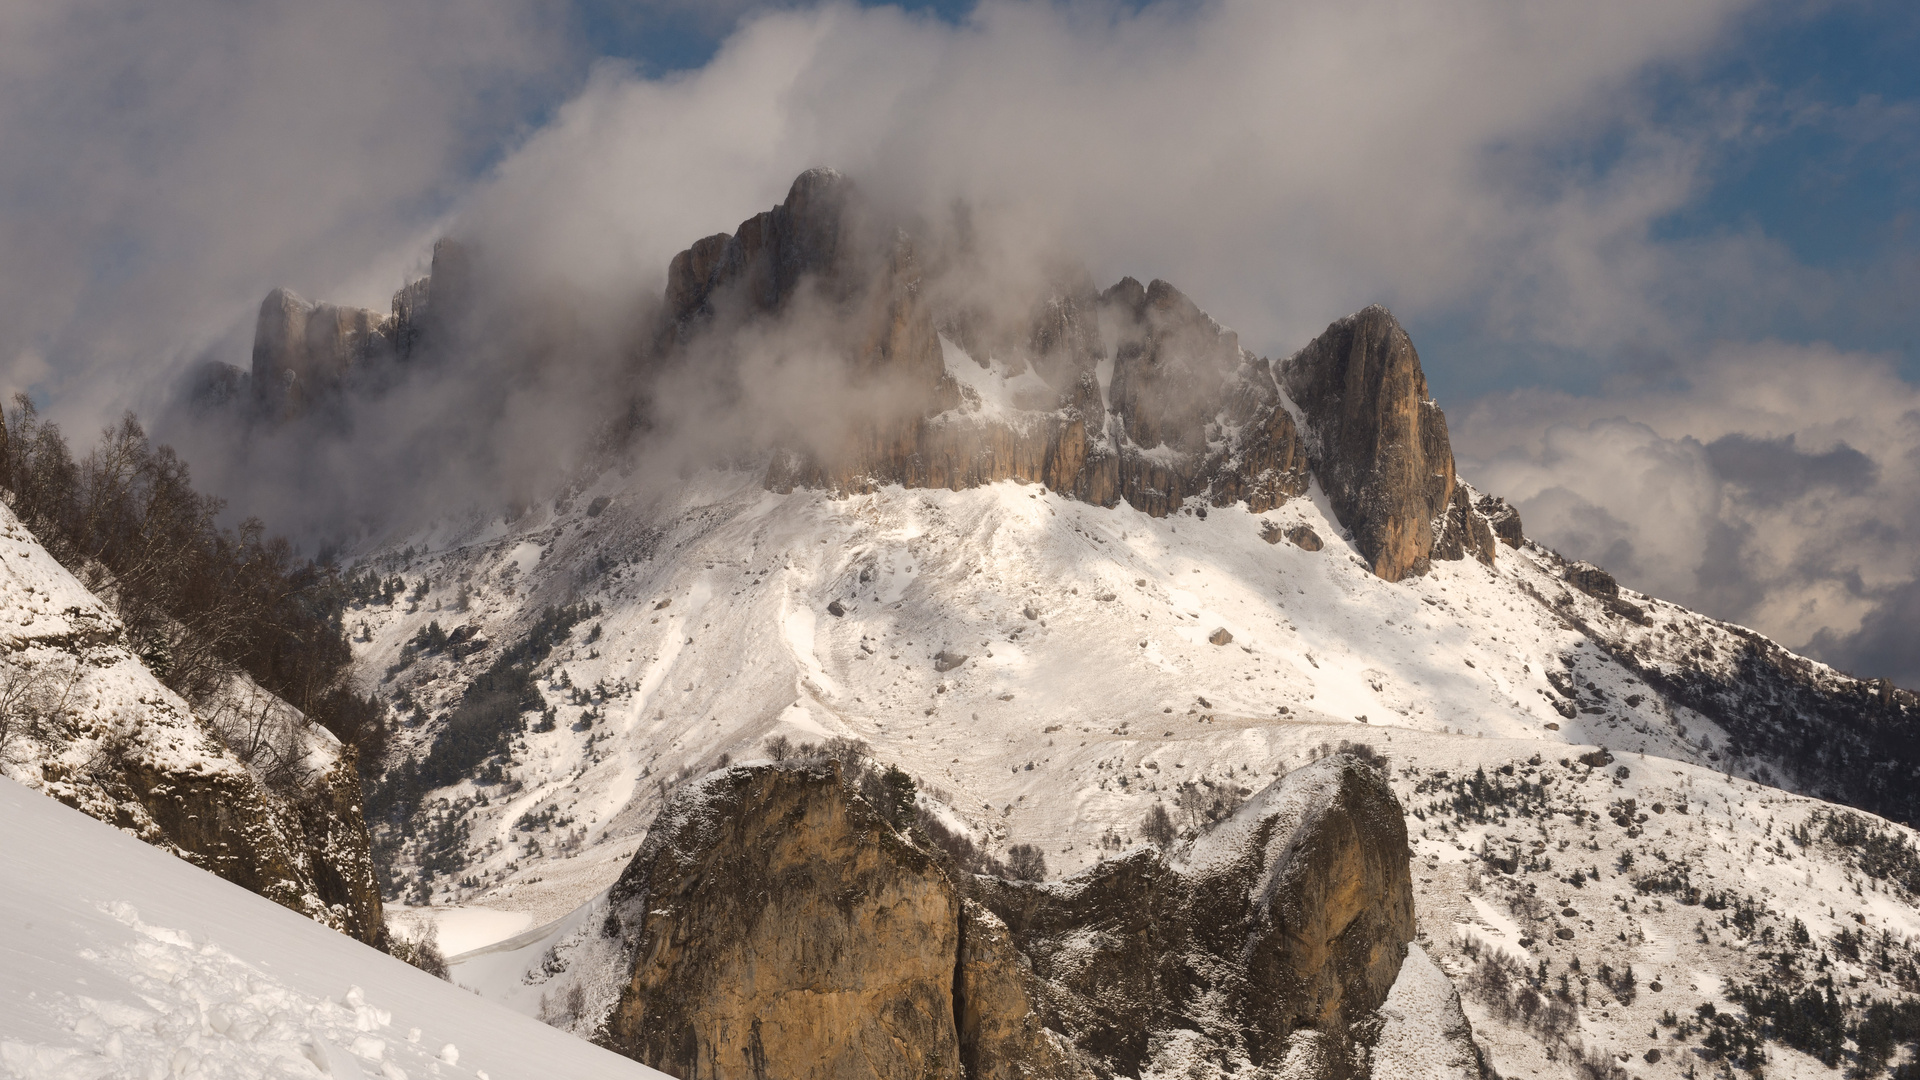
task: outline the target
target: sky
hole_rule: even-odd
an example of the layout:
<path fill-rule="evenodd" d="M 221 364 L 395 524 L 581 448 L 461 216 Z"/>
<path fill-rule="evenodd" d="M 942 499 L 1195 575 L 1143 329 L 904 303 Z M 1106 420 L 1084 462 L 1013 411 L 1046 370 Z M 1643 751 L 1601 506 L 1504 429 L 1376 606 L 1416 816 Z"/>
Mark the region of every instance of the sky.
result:
<path fill-rule="evenodd" d="M 534 281 L 604 322 L 658 288 L 671 253 L 775 203 L 801 168 L 834 165 L 893 208 L 925 214 L 967 200 L 1034 253 L 1072 252 L 1103 285 L 1125 274 L 1172 281 L 1264 355 L 1285 356 L 1342 313 L 1385 302 L 1411 331 L 1468 480 L 1518 503 L 1531 535 L 1645 590 L 1751 626 L 1854 670 L 1920 683 L 1920 410 L 1920 7 L 1886 0 L 1627 0 L 1606 4 L 1489 0 L 992 1 L 902 5 L 580 0 L 274 0 L 235 7 L 215 0 L 23 0 L 0 8 L 0 377 L 78 433 L 128 408 L 164 419 L 185 371 L 210 359 L 246 366 L 254 311 L 269 287 L 380 308 L 447 231 L 485 238 Z M 591 364 L 502 405 L 517 453 L 536 456 L 558 400 L 591 392 Z M 239 464 L 162 419 L 206 485 L 267 516 L 299 493 L 263 494 Z"/>

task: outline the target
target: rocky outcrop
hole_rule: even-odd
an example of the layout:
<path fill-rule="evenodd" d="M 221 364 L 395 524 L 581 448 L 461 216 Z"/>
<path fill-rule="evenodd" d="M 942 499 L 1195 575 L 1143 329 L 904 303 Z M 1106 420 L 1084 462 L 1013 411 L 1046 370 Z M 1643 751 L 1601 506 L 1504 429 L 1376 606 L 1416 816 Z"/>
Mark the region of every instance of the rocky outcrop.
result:
<path fill-rule="evenodd" d="M 202 407 L 222 405 L 249 390 L 253 408 L 261 415 L 280 421 L 336 401 L 342 392 L 357 383 L 376 384 L 385 377 L 382 368 L 411 358 L 433 340 L 453 340 L 466 324 L 473 299 L 471 254 L 457 241 L 443 239 L 435 244 L 430 275 L 406 285 L 393 295 L 390 313 L 307 301 L 285 288 L 276 288 L 263 300 L 257 317 L 250 373 L 224 364 L 209 364 L 191 373 L 184 391 L 189 401 Z"/>
<path fill-rule="evenodd" d="M 673 256 L 657 320 L 642 335 L 623 431 L 675 427 L 686 388 L 724 412 L 756 376 L 741 358 L 767 351 L 844 358 L 844 369 L 814 372 L 808 401 L 716 453 L 732 461 L 768 455 L 765 486 L 782 494 L 803 486 L 855 494 L 887 485 L 965 489 L 1004 480 L 1033 483 L 1102 507 L 1125 503 L 1154 517 L 1236 505 L 1264 514 L 1320 483 L 1369 566 L 1388 581 L 1426 572 L 1432 558 L 1493 560 L 1496 542 L 1519 543 L 1519 517 L 1503 504 L 1488 509 L 1457 481 L 1443 414 L 1430 399 L 1412 342 L 1391 315 L 1377 306 L 1339 321 L 1284 365 L 1256 356 L 1171 283 L 1127 278 L 1098 293 L 1083 268 L 1055 268 L 1024 285 L 999 283 L 972 259 L 966 239 L 935 248 L 879 217 L 848 179 L 828 168 L 800 174 L 782 203 Z M 262 413 L 279 418 L 312 411 L 350 385 L 380 385 L 383 371 L 434 342 L 486 334 L 475 299 L 473 258 L 445 240 L 435 248 L 433 274 L 395 294 L 391 315 L 311 303 L 278 289 L 261 306 L 251 374 L 203 372 L 190 391 L 202 403 L 230 399 L 244 383 Z M 984 368 L 994 380 L 1024 379 L 1020 392 L 991 407 L 949 365 Z"/>
<path fill-rule="evenodd" d="M 1354 759 L 1338 755 L 1296 772 L 1270 786 L 1170 864 L 1149 851 L 1102 864 L 1073 880 L 1050 888 L 985 881 L 979 898 L 1006 921 L 1014 941 L 1033 959 L 1035 973 L 1053 992 L 1042 997 L 1044 1021 L 1079 1045 L 1102 1075 L 1138 1075 L 1152 1064 L 1153 1033 L 1175 1027 L 1199 1031 L 1213 1045 L 1260 1068 L 1279 1064 L 1299 1037 L 1345 1046 L 1351 1026 L 1385 1001 L 1415 930 L 1403 813 L 1380 774 Z"/>
<path fill-rule="evenodd" d="M 8 509 L 0 507 L 0 679 L 6 714 L 0 721 L 0 773 L 342 932 L 377 946 L 386 935 L 362 813 L 360 785 L 351 753 L 284 703 L 269 699 L 283 714 L 249 729 L 274 732 L 276 768 L 269 774 L 243 760 L 208 720 L 159 682 L 130 649 L 122 622 L 50 556 Z M 269 698 L 246 682 L 251 697 Z"/>
<path fill-rule="evenodd" d="M 670 368 L 717 336 L 803 307 L 845 324 L 850 388 L 844 416 L 828 420 L 842 434 L 819 445 L 776 452 L 765 482 L 781 493 L 804 486 L 859 493 L 887 484 L 960 489 L 1007 479 L 1039 483 L 1101 506 L 1125 502 L 1158 517 L 1176 511 L 1192 497 L 1264 511 L 1307 489 L 1306 457 L 1269 368 L 1170 284 L 1127 280 L 1098 295 L 1080 272 L 1057 275 L 1025 308 L 1025 324 L 997 334 L 982 328 L 995 321 L 975 308 L 938 309 L 914 239 L 898 230 L 886 235 L 862 215 L 850 182 L 829 170 L 813 170 L 798 178 L 784 203 L 743 223 L 736 233 L 705 237 L 670 263 L 657 363 Z M 984 366 L 997 359 L 1013 374 L 1031 369 L 1050 389 L 1014 417 L 981 415 L 948 371 L 940 327 L 968 361 Z M 1096 369 L 1108 355 L 1101 324 L 1115 326 L 1111 402 L 1103 395 Z"/>
<path fill-rule="evenodd" d="M 837 763 L 806 769 L 734 769 L 711 780 L 665 813 L 612 892 L 610 917 L 634 958 L 631 978 L 607 1023 L 605 1045 L 684 1080 L 893 1077 L 903 1080 L 940 1080 L 962 1076 L 953 1002 L 960 933 L 960 898 L 932 857 L 908 843 L 844 788 Z"/>
<path fill-rule="evenodd" d="M 1498 541 L 1512 548 L 1519 548 L 1525 540 L 1519 511 L 1503 498 L 1479 494 L 1474 501 L 1474 507 L 1484 519 Z"/>
<path fill-rule="evenodd" d="M 1429 397 L 1416 350 L 1406 332 L 1384 307 L 1374 306 L 1337 321 L 1282 366 L 1281 382 L 1306 417 L 1308 458 L 1335 511 L 1375 574 L 1391 582 L 1426 572 L 1432 558 L 1461 558 L 1468 554 L 1493 562 L 1491 531 L 1456 480 L 1444 414 Z"/>
<path fill-rule="evenodd" d="M 836 763 L 741 767 L 715 774 L 675 799 L 611 893 L 605 933 L 621 941 L 631 974 L 602 1031 L 605 1045 L 685 1080 L 734 1080 L 777 1074 L 799 1080 L 1080 1078 L 1141 1075 L 1172 1031 L 1198 1032 L 1208 1059 L 1276 1067 L 1302 1039 L 1327 1051 L 1325 1076 L 1351 1076 L 1375 1025 L 1359 1024 L 1388 999 L 1414 932 L 1406 834 L 1400 810 L 1383 777 L 1354 758 L 1337 754 L 1282 779 L 1172 858 L 1144 848 L 1055 886 L 977 878 L 951 870 L 889 825 L 848 788 Z"/>
<path fill-rule="evenodd" d="M 961 489 L 1008 479 L 1036 484 L 1107 507 L 1123 502 L 1156 517 L 1203 505 L 1274 509 L 1318 480 L 1373 571 L 1390 581 L 1425 572 L 1432 559 L 1494 558 L 1494 529 L 1470 491 L 1457 483 L 1443 415 L 1430 399 L 1412 342 L 1391 315 L 1377 306 L 1336 323 L 1277 372 L 1168 282 L 1127 279 L 1096 295 L 1082 272 L 1055 272 L 1009 318 L 968 300 L 983 290 L 926 272 L 914 239 L 899 230 L 886 234 L 865 216 L 853 185 L 830 170 L 813 170 L 798 178 L 784 203 L 727 233 L 703 239 L 671 260 L 656 363 L 709 363 L 728 334 L 801 308 L 846 326 L 849 387 L 844 417 L 816 417 L 811 446 L 777 448 L 765 480 L 774 492 L 806 487 L 861 493 L 887 484 Z M 1029 372 L 1047 387 L 1011 412 L 982 410 L 945 365 L 968 362 L 1013 377 Z M 956 260 L 933 260 L 951 276 Z"/>

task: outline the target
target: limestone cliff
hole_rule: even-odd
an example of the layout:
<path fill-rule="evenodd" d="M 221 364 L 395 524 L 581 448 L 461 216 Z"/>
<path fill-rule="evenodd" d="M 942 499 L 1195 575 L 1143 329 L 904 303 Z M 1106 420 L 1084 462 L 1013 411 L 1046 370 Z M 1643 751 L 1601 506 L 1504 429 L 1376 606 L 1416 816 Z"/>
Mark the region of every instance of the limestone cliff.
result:
<path fill-rule="evenodd" d="M 459 243 L 443 239 L 435 245 L 430 275 L 408 284 L 393 295 L 390 313 L 308 301 L 284 288 L 273 289 L 262 302 L 257 318 L 249 373 L 216 363 L 196 372 L 187 394 L 200 405 L 219 405 L 238 396 L 244 385 L 258 414 L 270 419 L 286 419 L 338 401 L 340 394 L 351 386 L 377 384 L 386 374 L 382 369 L 413 357 L 430 338 L 451 339 L 461 330 L 470 300 L 471 257 Z"/>
<path fill-rule="evenodd" d="M 912 235 L 879 228 L 863 210 L 856 189 L 836 172 L 815 169 L 798 178 L 784 203 L 743 223 L 736 233 L 706 237 L 672 260 L 654 363 L 668 368 L 722 351 L 713 342 L 800 310 L 844 325 L 850 387 L 845 416 L 812 418 L 830 434 L 776 451 L 765 481 L 776 492 L 805 486 L 860 493 L 886 484 L 960 489 L 1007 479 L 1037 483 L 1098 505 L 1125 503 L 1156 517 L 1199 506 L 1243 505 L 1259 514 L 1303 493 L 1316 477 L 1374 571 L 1389 581 L 1424 572 L 1432 559 L 1494 558 L 1494 536 L 1485 511 L 1457 481 L 1443 414 L 1430 399 L 1413 345 L 1389 313 L 1376 307 L 1342 320 L 1281 366 L 1256 356 L 1170 283 L 1127 279 L 1096 295 L 1082 271 L 1055 274 L 1011 316 L 944 299 L 980 291 L 956 286 L 949 258 L 932 274 Z M 1035 378 L 1046 388 L 1007 409 L 986 409 L 948 368 L 957 362 Z"/>
<path fill-rule="evenodd" d="M 1468 554 L 1493 562 L 1493 533 L 1464 488 L 1457 483 L 1444 414 L 1430 398 L 1415 348 L 1406 332 L 1384 307 L 1374 306 L 1337 321 L 1283 366 L 1281 381 L 1307 418 L 1308 451 L 1314 474 L 1375 574 L 1390 581 L 1425 572 L 1432 558 L 1460 559 Z"/>
<path fill-rule="evenodd" d="M 715 774 L 675 799 L 611 893 L 604 933 L 620 941 L 631 973 L 601 1032 L 605 1045 L 685 1080 L 931 1078 L 1074 1080 L 1166 1071 L 1174 1059 L 1270 1069 L 1306 1046 L 1327 1063 L 1318 1076 L 1365 1076 L 1370 1015 L 1389 997 L 1414 934 L 1407 840 L 1399 806 L 1379 773 L 1341 754 L 1280 779 L 1224 823 L 1170 858 L 1145 848 L 1054 886 L 976 878 L 945 865 L 854 795 L 836 762 L 740 767 Z"/>
<path fill-rule="evenodd" d="M 804 770 L 733 769 L 667 811 L 613 890 L 611 924 L 624 936 L 633 956 L 632 977 L 607 1025 L 606 1045 L 685 1080 L 836 1077 L 956 1078 L 962 1075 L 952 1007 L 960 922 L 959 897 L 931 857 L 905 841 L 843 787 L 837 763 Z"/>
<path fill-rule="evenodd" d="M 1412 341 L 1385 308 L 1374 307 L 1336 322 L 1298 354 L 1278 364 L 1254 354 L 1170 283 L 1126 278 L 1101 293 L 1078 267 L 1055 268 L 1025 284 L 1002 284 L 948 241 L 933 243 L 882 217 L 848 179 L 828 168 L 800 174 L 782 203 L 673 256 L 657 315 L 636 341 L 621 430 L 672 428 L 689 386 L 726 422 L 752 373 L 746 354 L 779 366 L 795 356 L 832 359 L 838 370 L 809 370 L 809 396 L 715 451 L 731 461 L 767 455 L 766 487 L 783 494 L 799 486 L 860 493 L 884 486 L 968 488 L 1004 480 L 1034 483 L 1102 507 L 1125 503 L 1154 517 L 1238 505 L 1260 514 L 1306 492 L 1316 479 L 1373 572 L 1390 581 L 1425 572 L 1433 559 L 1493 559 L 1497 542 L 1519 543 L 1519 521 L 1510 508 L 1478 500 L 1457 480 L 1443 413 L 1430 399 Z M 456 242 L 439 243 L 431 275 L 394 295 L 391 314 L 307 302 L 283 289 L 269 294 L 259 311 L 251 375 L 217 366 L 196 373 L 190 393 L 204 405 L 248 395 L 259 415 L 281 419 L 340 404 L 346 387 L 377 387 L 427 345 L 489 337 L 475 297 L 473 257 Z M 1024 385 L 1008 402 L 986 403 L 965 377 L 982 372 Z"/>

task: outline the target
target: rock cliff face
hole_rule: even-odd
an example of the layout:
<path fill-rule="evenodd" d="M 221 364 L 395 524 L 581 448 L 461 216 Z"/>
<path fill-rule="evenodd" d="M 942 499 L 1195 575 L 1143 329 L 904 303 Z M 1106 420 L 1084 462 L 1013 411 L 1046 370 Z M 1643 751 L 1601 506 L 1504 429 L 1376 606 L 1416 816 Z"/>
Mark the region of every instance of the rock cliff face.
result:
<path fill-rule="evenodd" d="M 1519 519 L 1503 504 L 1485 505 L 1457 481 L 1443 413 L 1430 399 L 1412 341 L 1385 308 L 1374 307 L 1336 322 L 1298 354 L 1278 364 L 1253 354 L 1172 284 L 1127 278 L 1099 293 L 1083 269 L 1053 272 L 1012 300 L 975 278 L 987 272 L 880 219 L 849 180 L 828 168 L 798 176 L 782 204 L 742 222 L 734 233 L 706 236 L 672 258 L 658 320 L 639 345 L 628 422 L 640 428 L 672 422 L 661 384 L 690 379 L 725 401 L 743 378 L 742 343 L 840 357 L 845 369 L 822 375 L 832 402 L 780 420 L 795 437 L 723 451 L 743 457 L 771 451 L 765 485 L 783 494 L 799 486 L 860 493 L 888 484 L 963 489 L 1004 480 L 1034 483 L 1103 507 L 1126 503 L 1154 517 L 1239 504 L 1259 514 L 1305 493 L 1316 478 L 1373 571 L 1388 581 L 1425 573 L 1432 559 L 1495 558 L 1491 514 L 1501 517 L 1503 542 L 1519 543 Z M 282 289 L 269 294 L 260 310 L 250 376 L 226 368 L 196 374 L 195 399 L 214 404 L 236 397 L 245 381 L 259 412 L 278 419 L 314 410 L 352 384 L 378 385 L 382 371 L 432 342 L 475 333 L 471 256 L 445 240 L 435 250 L 432 275 L 396 293 L 390 314 L 309 303 Z M 975 375 L 1021 390 L 990 402 L 971 384 Z"/>
<path fill-rule="evenodd" d="M 835 766 L 802 771 L 738 769 L 722 775 L 665 814 L 612 892 L 614 918 L 633 951 L 633 976 L 607 1025 L 607 1045 L 685 1080 L 781 1077 L 849 1077 L 958 1078 L 961 1074 L 952 1006 L 960 921 L 959 899 L 931 857 L 902 840 L 867 807 L 846 794 Z"/>
<path fill-rule="evenodd" d="M 410 359 L 429 339 L 453 335 L 466 314 L 465 303 L 470 291 L 470 256 L 460 244 L 445 239 L 435 245 L 430 276 L 406 285 L 393 296 L 390 313 L 307 301 L 285 288 L 275 288 L 263 301 L 257 317 L 250 372 L 216 364 L 197 372 L 189 395 L 203 405 L 216 405 L 239 396 L 242 388 L 250 389 L 253 408 L 270 419 L 283 419 L 308 412 L 337 398 L 341 392 L 356 383 L 379 379 L 379 367 Z"/>
<path fill-rule="evenodd" d="M 1276 371 L 1169 283 L 1124 280 L 1097 295 L 1081 275 L 1059 275 L 1025 306 L 1025 324 L 995 340 L 978 329 L 996 320 L 966 305 L 943 307 L 933 297 L 966 292 L 926 278 L 914 238 L 895 230 L 883 248 L 849 181 L 825 169 L 800 176 L 784 204 L 743 223 L 737 233 L 705 238 L 672 259 L 656 359 L 663 364 L 756 320 L 776 319 L 797 305 L 824 305 L 850 328 L 845 353 L 862 408 L 849 408 L 838 443 L 776 453 L 765 482 L 777 492 L 804 486 L 859 493 L 886 484 L 959 489 L 1008 479 L 1039 484 L 1101 506 L 1127 503 L 1158 518 L 1190 506 L 1246 505 L 1255 514 L 1279 506 L 1318 478 L 1375 572 L 1389 581 L 1424 572 L 1432 558 L 1492 560 L 1495 540 L 1486 516 L 1456 479 L 1443 414 L 1429 399 L 1412 342 L 1388 312 L 1377 307 L 1340 321 Z M 1046 388 L 1009 408 L 990 409 L 948 369 L 957 362 L 1016 377 L 1029 371 Z"/>
<path fill-rule="evenodd" d="M 1272 1067 L 1308 1048 L 1326 1076 L 1367 1075 L 1368 1017 L 1388 999 L 1414 933 L 1406 834 L 1399 806 L 1381 776 L 1354 759 L 1336 755 L 1285 777 L 1172 859 L 1144 849 L 1054 886 L 976 878 L 951 870 L 880 818 L 843 781 L 838 764 L 740 767 L 717 774 L 675 799 L 611 894 L 605 933 L 621 939 L 632 973 L 604 1028 L 603 1043 L 684 1080 L 967 1077 L 976 1080 L 1129 1076 L 1166 1069 L 1175 1058 Z"/>
<path fill-rule="evenodd" d="M 1425 572 L 1432 557 L 1459 559 L 1470 553 L 1491 564 L 1493 557 L 1493 532 L 1455 475 L 1444 415 L 1428 395 L 1418 356 L 1407 333 L 1384 307 L 1374 306 L 1337 321 L 1283 366 L 1281 381 L 1307 417 L 1309 460 L 1337 515 L 1377 575 L 1390 581 Z"/>
<path fill-rule="evenodd" d="M 160 683 L 130 650 L 120 620 L 45 552 L 10 510 L 0 507 L 0 710 L 0 773 L 370 945 L 384 942 L 385 932 L 353 758 L 331 736 L 241 678 L 222 699 L 234 707 L 231 719 L 255 741 L 255 766 L 243 762 L 217 726 Z"/>

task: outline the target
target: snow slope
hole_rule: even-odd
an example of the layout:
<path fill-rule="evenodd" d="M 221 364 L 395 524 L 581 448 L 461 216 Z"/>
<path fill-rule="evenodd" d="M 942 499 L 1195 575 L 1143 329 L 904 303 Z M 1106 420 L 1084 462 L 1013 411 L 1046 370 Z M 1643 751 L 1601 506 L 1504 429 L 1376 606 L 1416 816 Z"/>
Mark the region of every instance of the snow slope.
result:
<path fill-rule="evenodd" d="M 579 596 L 605 605 L 553 658 L 543 687 L 560 720 L 554 731 L 521 736 L 512 763 L 517 792 L 466 785 L 444 792 L 450 803 L 486 794 L 489 806 L 468 805 L 477 889 L 440 881 L 441 893 L 534 912 L 535 923 L 550 921 L 608 884 L 669 787 L 720 759 L 761 756 L 766 738 L 860 737 L 932 786 L 977 829 L 1003 843 L 1035 842 L 1060 872 L 1091 863 L 1109 829 L 1130 837 L 1146 807 L 1184 779 L 1272 776 L 1304 755 L 1300 725 L 1341 724 L 1360 734 L 1399 729 L 1645 750 L 1704 764 L 1719 729 L 1683 708 L 1675 711 L 1514 582 L 1562 590 L 1537 555 L 1503 549 L 1499 566 L 1440 562 L 1429 577 L 1387 586 L 1362 568 L 1317 499 L 1299 499 L 1259 517 L 1234 508 L 1154 520 L 1127 507 L 1104 509 L 1011 483 L 960 492 L 890 490 L 838 500 L 816 492 L 766 493 L 752 472 L 708 472 L 665 497 L 620 490 L 613 474 L 573 501 L 609 494 L 604 513 L 542 516 L 491 542 L 430 553 L 394 571 L 435 585 L 415 612 L 376 606 L 348 617 L 368 627 L 361 670 L 388 695 L 404 688 L 432 714 L 446 711 L 489 656 L 426 658 L 388 684 L 378 678 L 427 622 L 479 624 L 486 639 L 504 642 L 543 605 Z M 1562 717 L 1545 673 L 1568 662 L 1620 704 L 1597 713 Z M 1309 524 L 1331 542 L 1319 553 L 1261 539 L 1264 522 Z M 569 825 L 526 832 L 514 823 L 549 806 Z M 584 828 L 582 850 L 556 859 L 554 836 Z M 405 735 L 423 755 L 437 729 L 430 723 Z M 531 542 L 542 550 L 527 573 L 516 554 Z M 449 609 L 462 584 L 472 591 L 470 611 Z M 940 654 L 965 661 L 942 672 Z"/>
<path fill-rule="evenodd" d="M 667 794 L 722 761 L 766 757 L 770 739 L 858 738 L 917 777 L 944 817 L 996 852 L 1032 842 L 1060 878 L 1137 844 L 1146 809 L 1193 793 L 1249 793 L 1346 738 L 1388 754 L 1416 839 L 1416 891 L 1427 954 L 1465 989 L 1490 948 L 1559 976 L 1579 956 L 1590 978 L 1568 1038 L 1627 1069 L 1671 1076 L 1690 1046 L 1656 1023 L 1665 1009 L 1732 1008 L 1721 987 L 1769 978 L 1777 945 L 1799 917 L 1831 961 L 1840 931 L 1920 935 L 1920 909 L 1906 890 L 1862 874 L 1855 854 L 1826 843 L 1762 853 L 1829 805 L 1754 781 L 1786 770 L 1779 761 L 1732 757 L 1726 730 L 1639 676 L 1619 650 L 1634 647 L 1647 667 L 1687 665 L 1692 651 L 1727 653 L 1735 631 L 1686 610 L 1623 591 L 1644 622 L 1618 616 L 1568 585 L 1565 564 L 1545 549 L 1500 547 L 1496 565 L 1438 561 L 1428 576 L 1388 585 L 1363 567 L 1317 491 L 1260 516 L 1235 507 L 1152 518 L 1124 506 L 1104 509 L 1010 482 L 966 491 L 889 489 L 852 497 L 764 491 L 757 471 L 702 472 L 664 493 L 610 471 L 557 507 L 475 525 L 470 537 L 381 567 L 431 589 L 412 612 L 398 604 L 350 613 L 368 632 L 356 646 L 369 689 L 414 695 L 430 719 L 401 737 L 423 755 L 462 687 L 491 657 L 430 656 L 383 682 L 403 643 L 432 620 L 510 642 L 544 606 L 579 598 L 603 604 L 542 667 L 541 689 L 559 722 L 515 737 L 504 783 L 463 783 L 437 792 L 429 813 L 457 817 L 471 828 L 465 867 L 432 878 L 435 907 L 523 912 L 535 930 L 456 959 L 456 978 L 520 1011 L 569 1026 L 565 982 L 597 1001 L 614 974 L 575 969 L 549 982 L 547 950 L 590 938 L 595 898 L 619 875 Z M 1435 818 L 1433 785 L 1505 766 L 1547 781 L 1562 807 L 1540 820 Z M 1467 1007 L 1503 1074 L 1564 1075 L 1571 1050 L 1469 995 Z M 1685 858 L 1702 892 L 1749 898 L 1764 913 L 1740 932 L 1718 924 L 1723 914 L 1633 886 L 1652 869 Z M 1598 963 L 1656 967 L 1672 989 L 1622 1004 L 1591 979 Z M 1692 791 L 1694 814 L 1652 817 L 1663 834 L 1629 837 L 1610 817 L 1624 797 L 1674 807 Z M 1889 1001 L 1912 992 L 1885 971 L 1854 964 L 1839 985 Z M 1265 540 L 1269 525 L 1307 524 L 1328 542 L 1320 552 Z M 1626 778 L 1578 762 L 1602 746 L 1630 770 Z M 1826 1066 L 1777 1047 L 1777 1076 Z M 1495 873 L 1511 849 L 1551 858 Z M 1577 934 L 1573 942 L 1535 937 L 1558 922 Z M 1653 1070 L 1642 1055 L 1659 1046 L 1671 1068 Z"/>
<path fill-rule="evenodd" d="M 0 939 L 0 1072 L 27 1080 L 109 1077 L 478 1077 L 660 1077 L 656 1072 L 492 1005 L 4 779 L 0 782 Z"/>

